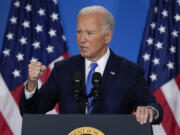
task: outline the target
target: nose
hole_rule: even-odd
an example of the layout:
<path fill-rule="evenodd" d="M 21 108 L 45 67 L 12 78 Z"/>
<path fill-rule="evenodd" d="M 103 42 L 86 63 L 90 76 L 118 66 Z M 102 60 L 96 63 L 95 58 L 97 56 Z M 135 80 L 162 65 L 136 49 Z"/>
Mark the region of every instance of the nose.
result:
<path fill-rule="evenodd" d="M 86 36 L 83 32 L 80 36 L 80 42 L 82 43 L 86 41 Z"/>

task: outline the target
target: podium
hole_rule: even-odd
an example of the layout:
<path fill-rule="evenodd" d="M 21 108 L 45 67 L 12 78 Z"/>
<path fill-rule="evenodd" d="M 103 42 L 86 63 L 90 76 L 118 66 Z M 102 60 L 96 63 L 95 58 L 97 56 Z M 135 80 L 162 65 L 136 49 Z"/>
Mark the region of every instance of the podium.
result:
<path fill-rule="evenodd" d="M 48 115 L 35 115 L 25 114 L 23 118 L 22 133 L 22 135 L 152 135 L 152 129 L 150 124 L 148 122 L 147 124 L 141 125 L 137 122 L 135 116 L 133 115 L 56 115 L 52 114 Z"/>

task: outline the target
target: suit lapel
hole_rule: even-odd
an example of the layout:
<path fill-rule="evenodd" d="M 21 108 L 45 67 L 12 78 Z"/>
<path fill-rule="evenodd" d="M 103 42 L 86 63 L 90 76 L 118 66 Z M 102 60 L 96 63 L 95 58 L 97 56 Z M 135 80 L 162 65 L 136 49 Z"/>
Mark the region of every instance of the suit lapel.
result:
<path fill-rule="evenodd" d="M 108 60 L 103 74 L 102 81 L 101 96 L 100 98 L 95 104 L 92 112 L 96 113 L 96 110 L 98 110 L 98 106 L 101 102 L 101 100 L 100 102 L 101 98 L 105 96 L 106 91 L 109 91 L 110 90 L 114 80 L 117 76 L 118 75 L 118 71 L 119 63 L 117 59 L 117 57 L 111 50 L 110 55 L 110 56 Z"/>
<path fill-rule="evenodd" d="M 118 62 L 120 62 L 116 55 L 110 50 L 111 52 L 110 51 L 110 56 L 107 62 L 102 79 L 102 90 L 100 99 L 95 103 L 93 108 L 92 113 L 98 113 L 98 106 L 99 106 L 101 102 L 101 98 L 105 96 L 106 91 L 109 91 L 110 90 L 113 83 L 113 82 L 118 75 L 119 73 L 118 69 L 119 71 L 119 68 L 120 70 L 119 65 L 122 65 Z M 85 94 L 86 94 L 85 76 L 85 60 L 81 55 L 78 60 L 77 58 L 78 62 L 77 60 L 74 64 L 79 64 L 76 67 L 75 72 L 81 72 L 82 74 L 83 80 L 82 89 L 82 93 Z M 81 97 L 81 101 L 84 105 L 85 101 L 83 98 L 82 99 Z"/>
<path fill-rule="evenodd" d="M 104 89 L 108 90 L 110 89 L 114 79 L 118 76 L 119 72 L 118 70 L 119 68 L 120 63 L 119 62 L 116 55 L 111 51 L 110 56 L 107 62 L 104 72 L 102 80 L 102 90 L 106 90 Z"/>
<path fill-rule="evenodd" d="M 118 67 L 120 63 L 117 62 L 117 58 L 115 54 L 110 50 L 110 55 L 106 65 L 102 79 L 102 90 L 110 88 L 110 86 L 111 86 L 114 79 L 116 78 L 117 74 L 116 75 L 117 71 L 117 67 Z M 75 71 L 76 72 L 81 72 L 82 74 L 83 82 L 82 87 L 83 85 L 83 91 L 82 89 L 83 94 L 86 94 L 86 90 L 84 89 L 86 89 L 85 78 L 85 60 L 81 55 L 74 64 L 77 64 Z"/>

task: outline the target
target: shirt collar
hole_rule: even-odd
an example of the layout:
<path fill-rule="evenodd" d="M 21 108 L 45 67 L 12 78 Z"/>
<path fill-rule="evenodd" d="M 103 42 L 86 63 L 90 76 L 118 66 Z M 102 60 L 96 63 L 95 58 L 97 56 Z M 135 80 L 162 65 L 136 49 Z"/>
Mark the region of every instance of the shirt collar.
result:
<path fill-rule="evenodd" d="M 105 66 L 110 55 L 110 50 L 108 46 L 106 53 L 97 61 L 95 62 L 99 65 L 97 66 L 101 68 L 102 66 L 102 68 L 105 67 Z M 90 59 L 85 58 L 85 61 L 86 69 L 90 69 L 91 67 L 91 63 L 93 63 L 93 61 L 88 60 Z"/>

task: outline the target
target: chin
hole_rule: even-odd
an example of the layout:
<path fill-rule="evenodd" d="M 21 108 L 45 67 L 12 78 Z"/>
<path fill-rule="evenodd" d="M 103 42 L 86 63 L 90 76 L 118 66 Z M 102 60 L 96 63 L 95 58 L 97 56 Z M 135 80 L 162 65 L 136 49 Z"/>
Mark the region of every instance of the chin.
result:
<path fill-rule="evenodd" d="M 81 53 L 83 52 L 80 53 L 82 57 L 84 57 L 88 58 L 89 55 L 86 53 Z"/>

